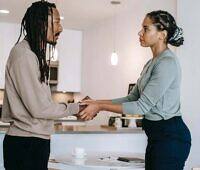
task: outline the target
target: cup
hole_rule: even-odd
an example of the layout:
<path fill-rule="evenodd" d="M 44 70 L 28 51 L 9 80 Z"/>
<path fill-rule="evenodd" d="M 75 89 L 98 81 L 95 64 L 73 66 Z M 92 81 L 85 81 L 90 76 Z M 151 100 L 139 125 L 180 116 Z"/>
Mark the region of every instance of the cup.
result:
<path fill-rule="evenodd" d="M 122 127 L 122 123 L 121 118 L 116 118 L 115 121 L 114 126 L 117 128 L 121 128 Z"/>
<path fill-rule="evenodd" d="M 74 148 L 72 155 L 76 158 L 81 159 L 85 157 L 86 156 L 85 149 L 80 147 L 75 147 L 77 148 Z"/>
<path fill-rule="evenodd" d="M 112 116 L 109 118 L 108 125 L 110 126 L 114 126 L 115 119 L 116 118 Z"/>
<path fill-rule="evenodd" d="M 130 118 L 128 127 L 131 128 L 137 127 L 136 124 L 136 119 L 134 118 Z"/>

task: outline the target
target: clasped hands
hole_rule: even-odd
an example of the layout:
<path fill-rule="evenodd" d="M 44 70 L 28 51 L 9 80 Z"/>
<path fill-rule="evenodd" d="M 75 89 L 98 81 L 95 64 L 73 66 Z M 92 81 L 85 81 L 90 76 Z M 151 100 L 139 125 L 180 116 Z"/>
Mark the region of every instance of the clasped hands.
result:
<path fill-rule="evenodd" d="M 100 105 L 96 102 L 98 101 L 93 100 L 88 97 L 87 97 L 82 100 L 81 101 L 79 105 L 79 113 L 77 114 L 76 115 L 78 119 L 84 120 L 86 121 L 91 120 L 95 117 L 96 117 L 100 110 Z"/>

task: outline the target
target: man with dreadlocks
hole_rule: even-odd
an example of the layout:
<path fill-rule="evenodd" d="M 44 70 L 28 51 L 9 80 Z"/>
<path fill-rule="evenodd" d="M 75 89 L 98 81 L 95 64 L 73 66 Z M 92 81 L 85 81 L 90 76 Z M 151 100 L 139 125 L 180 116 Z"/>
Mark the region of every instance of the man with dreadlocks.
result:
<path fill-rule="evenodd" d="M 21 24 L 21 32 L 18 41 L 11 51 L 6 65 L 5 92 L 2 115 L 2 120 L 5 122 L 10 122 L 10 127 L 5 136 L 3 145 L 4 153 L 4 166 L 6 170 L 47 170 L 48 161 L 50 152 L 50 136 L 54 131 L 54 119 L 61 118 L 70 115 L 75 114 L 79 112 L 79 104 L 73 103 L 75 104 L 53 103 L 51 96 L 50 89 L 48 85 L 49 71 L 49 67 L 46 60 L 46 51 L 47 43 L 49 43 L 53 50 L 59 36 L 62 31 L 62 27 L 60 23 L 60 16 L 55 4 L 44 1 L 39 1 L 33 3 L 27 10 Z M 23 32 L 25 37 L 20 43 L 19 41 Z"/>

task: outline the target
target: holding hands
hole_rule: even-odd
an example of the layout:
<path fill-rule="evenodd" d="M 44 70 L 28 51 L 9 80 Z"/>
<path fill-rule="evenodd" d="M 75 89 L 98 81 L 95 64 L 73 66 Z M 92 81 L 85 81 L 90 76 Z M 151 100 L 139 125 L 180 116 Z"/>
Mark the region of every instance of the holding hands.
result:
<path fill-rule="evenodd" d="M 91 100 L 92 99 L 87 96 L 87 97 L 83 99 L 80 103 L 79 107 L 80 107 L 79 113 L 75 115 L 80 119 L 85 120 L 91 120 L 101 111 L 106 111 L 118 113 L 120 114 L 124 112 L 123 111 L 122 104 L 114 104 L 113 105 L 112 100 Z"/>
<path fill-rule="evenodd" d="M 101 111 L 108 111 L 118 113 L 123 113 L 122 104 L 114 104 L 113 105 L 112 100 L 91 100 L 87 95 L 80 103 L 80 108 L 83 107 L 83 108 L 78 111 L 80 112 L 76 115 L 79 119 L 86 120 L 91 120 Z"/>
<path fill-rule="evenodd" d="M 83 99 L 80 104 L 80 107 L 84 106 L 82 107 L 85 109 L 80 109 L 79 113 L 77 115 L 78 118 L 86 121 L 91 120 L 96 116 L 97 116 L 97 115 L 100 110 L 100 105 L 94 100 L 85 100 Z"/>

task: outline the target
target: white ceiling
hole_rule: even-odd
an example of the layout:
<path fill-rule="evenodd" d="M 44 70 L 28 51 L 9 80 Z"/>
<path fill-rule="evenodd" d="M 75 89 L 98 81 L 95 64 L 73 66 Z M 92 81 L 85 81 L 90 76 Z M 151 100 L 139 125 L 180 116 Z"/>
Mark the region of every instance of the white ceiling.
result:
<path fill-rule="evenodd" d="M 110 4 L 110 0 L 53 0 L 48 2 L 52 2 L 56 3 L 58 9 L 59 9 L 61 16 L 64 16 L 64 20 L 62 22 L 64 28 L 68 28 L 82 30 L 86 28 L 99 21 L 104 20 L 113 16 L 114 10 L 116 14 L 119 13 L 129 10 L 136 5 L 137 0 L 119 0 L 121 1 L 121 5 L 114 6 Z M 20 23 L 22 18 L 23 17 L 28 6 L 30 6 L 33 1 L 34 3 L 34 0 L 0 0 L 0 9 L 6 9 L 10 11 L 10 14 L 6 15 L 4 15 L 0 14 L 0 22 L 9 22 Z"/>

